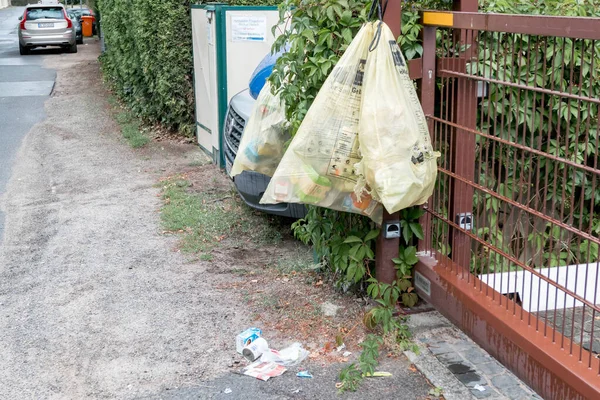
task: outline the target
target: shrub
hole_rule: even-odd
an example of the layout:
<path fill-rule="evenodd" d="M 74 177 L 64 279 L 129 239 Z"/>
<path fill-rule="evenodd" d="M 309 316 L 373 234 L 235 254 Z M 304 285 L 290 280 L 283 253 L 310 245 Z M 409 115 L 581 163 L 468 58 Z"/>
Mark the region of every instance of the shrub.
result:
<path fill-rule="evenodd" d="M 136 114 L 145 119 L 158 121 L 168 128 L 178 130 L 184 134 L 191 134 L 193 125 L 193 107 L 191 22 L 189 14 L 190 0 L 166 0 L 162 1 L 140 0 L 123 1 L 119 0 L 98 0 L 107 52 L 102 57 L 103 71 L 119 97 L 127 103 Z"/>

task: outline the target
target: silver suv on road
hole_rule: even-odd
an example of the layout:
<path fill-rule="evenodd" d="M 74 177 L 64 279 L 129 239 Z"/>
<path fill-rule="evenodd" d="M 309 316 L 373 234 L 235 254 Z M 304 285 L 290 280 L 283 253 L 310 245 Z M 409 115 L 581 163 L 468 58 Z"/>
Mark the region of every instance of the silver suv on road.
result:
<path fill-rule="evenodd" d="M 36 47 L 59 46 L 73 53 L 77 53 L 76 33 L 74 25 L 72 21 L 68 16 L 64 6 L 57 4 L 46 5 L 42 4 L 33 4 L 26 6 L 23 16 L 19 17 L 20 21 L 18 28 L 19 44 L 20 54 L 23 55 L 29 54 L 30 50 Z"/>

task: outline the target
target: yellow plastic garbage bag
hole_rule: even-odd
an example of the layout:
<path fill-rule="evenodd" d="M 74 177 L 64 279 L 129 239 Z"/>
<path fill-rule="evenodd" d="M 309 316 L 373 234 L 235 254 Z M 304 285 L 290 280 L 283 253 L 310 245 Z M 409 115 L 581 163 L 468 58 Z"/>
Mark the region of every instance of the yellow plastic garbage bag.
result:
<path fill-rule="evenodd" d="M 390 214 L 411 206 L 423 204 L 432 195 L 437 173 L 436 159 L 440 154 L 433 151 L 426 120 L 413 83 L 409 76 L 405 60 L 389 27 L 381 21 L 371 22 L 376 30 L 380 29 L 380 37 L 375 39 L 366 61 L 359 126 L 359 144 L 362 160 L 357 166 L 358 172 L 363 178 L 357 186 L 357 191 L 361 193 L 364 186 L 369 187 L 372 197 L 383 204 Z"/>
<path fill-rule="evenodd" d="M 266 204 L 284 202 L 309 204 L 366 215 L 375 221 L 380 223 L 382 219 L 382 206 L 371 199 L 366 187 L 362 192 L 354 191 L 359 176 L 355 173 L 355 164 L 360 161 L 357 138 L 364 69 L 370 44 L 373 38 L 374 29 L 372 24 L 365 24 L 358 33 L 325 81 L 274 174 L 260 202 Z"/>
<path fill-rule="evenodd" d="M 254 106 L 252 113 L 244 130 L 230 174 L 232 177 L 244 171 L 255 171 L 271 177 L 274 173 L 284 153 L 284 146 L 289 137 L 286 127 L 285 108 L 280 96 L 271 94 L 271 84 L 267 81 L 260 93 Z"/>

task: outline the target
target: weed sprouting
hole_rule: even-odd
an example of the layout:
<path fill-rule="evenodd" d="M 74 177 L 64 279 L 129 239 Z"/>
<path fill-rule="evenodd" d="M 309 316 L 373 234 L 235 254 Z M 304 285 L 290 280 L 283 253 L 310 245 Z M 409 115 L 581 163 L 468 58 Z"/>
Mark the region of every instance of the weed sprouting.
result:
<path fill-rule="evenodd" d="M 281 236 L 276 227 L 271 224 L 265 215 L 252 213 L 237 196 L 230 196 L 226 191 L 220 192 L 202 193 L 192 192 L 188 190 L 190 183 L 181 176 L 176 176 L 165 180 L 160 183 L 164 204 L 161 211 L 161 216 L 163 227 L 166 231 L 182 234 L 180 247 L 182 251 L 193 253 L 206 253 L 226 238 L 232 238 L 238 240 L 250 240 L 254 243 L 263 244 L 279 243 Z M 203 254 L 201 257 L 208 257 Z"/>
<path fill-rule="evenodd" d="M 150 138 L 148 136 L 141 128 L 141 121 L 129 110 L 121 108 L 121 111 L 115 115 L 115 119 L 120 126 L 122 134 L 132 148 L 141 148 L 150 142 Z M 116 100 L 114 102 L 110 102 L 113 107 L 119 106 Z"/>

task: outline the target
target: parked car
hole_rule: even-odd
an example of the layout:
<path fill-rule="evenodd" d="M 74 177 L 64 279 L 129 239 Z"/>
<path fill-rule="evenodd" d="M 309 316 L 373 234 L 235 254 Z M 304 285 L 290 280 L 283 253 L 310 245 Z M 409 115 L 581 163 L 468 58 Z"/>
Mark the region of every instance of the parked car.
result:
<path fill-rule="evenodd" d="M 82 8 L 77 7 L 69 9 L 69 12 L 72 12 L 75 16 L 76 14 L 80 20 L 82 16 L 90 16 L 94 17 L 94 19 L 92 25 L 92 34 L 95 35 L 97 34 L 97 23 L 95 14 L 92 9 L 86 8 Z"/>
<path fill-rule="evenodd" d="M 83 40 L 82 27 L 80 17 L 76 14 L 78 13 L 73 13 L 72 10 L 67 10 L 68 17 L 71 19 L 75 28 L 76 34 L 76 43 L 79 44 L 83 44 Z"/>
<path fill-rule="evenodd" d="M 223 133 L 224 153 L 227 174 L 229 174 L 238 150 L 245 126 L 252 112 L 256 99 L 272 70 L 274 64 L 279 54 L 266 56 L 253 73 L 248 88 L 233 96 L 230 102 L 226 116 Z M 270 181 L 270 177 L 253 171 L 243 171 L 242 173 L 232 178 L 235 186 L 243 201 L 249 206 L 260 211 L 271 214 L 295 218 L 303 218 L 307 211 L 305 206 L 301 204 L 284 203 L 274 204 L 263 204 L 259 203 Z"/>
<path fill-rule="evenodd" d="M 19 46 L 21 56 L 29 54 L 30 50 L 37 47 L 59 46 L 73 53 L 77 53 L 76 30 L 73 22 L 68 16 L 66 10 L 63 5 L 57 4 L 46 5 L 42 4 L 31 4 L 26 6 L 23 15 L 19 18 L 20 22 L 18 26 Z"/>

